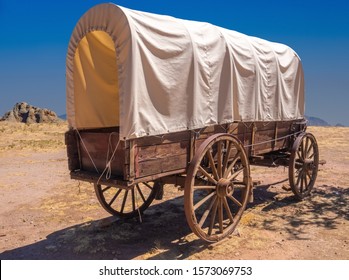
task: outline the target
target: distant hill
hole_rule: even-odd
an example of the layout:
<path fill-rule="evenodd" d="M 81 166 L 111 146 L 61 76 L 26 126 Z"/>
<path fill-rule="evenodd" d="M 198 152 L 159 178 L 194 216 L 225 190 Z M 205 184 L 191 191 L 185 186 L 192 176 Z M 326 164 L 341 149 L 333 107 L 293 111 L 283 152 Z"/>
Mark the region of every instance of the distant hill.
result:
<path fill-rule="evenodd" d="M 33 106 L 25 102 L 17 102 L 11 110 L 5 113 L 3 117 L 0 118 L 0 121 L 19 122 L 28 124 L 35 123 L 56 123 L 62 121 L 60 118 L 58 118 L 55 112 L 51 110 L 45 108 L 41 108 Z"/>
<path fill-rule="evenodd" d="M 338 123 L 334 126 L 339 127 L 346 127 L 346 126 L 340 123 Z"/>
<path fill-rule="evenodd" d="M 308 126 L 332 126 L 324 120 L 320 118 L 309 116 L 305 116 L 305 117 L 308 121 Z"/>

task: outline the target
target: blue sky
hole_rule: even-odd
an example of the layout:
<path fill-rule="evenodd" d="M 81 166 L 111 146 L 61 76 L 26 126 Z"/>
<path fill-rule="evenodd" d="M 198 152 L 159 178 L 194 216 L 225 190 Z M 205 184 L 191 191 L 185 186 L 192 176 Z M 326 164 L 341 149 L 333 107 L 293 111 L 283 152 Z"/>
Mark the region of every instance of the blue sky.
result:
<path fill-rule="evenodd" d="M 115 0 L 114 3 L 133 9 L 174 16 L 180 18 L 209 22 L 216 25 L 268 40 L 283 43 L 293 48 L 301 57 L 305 73 L 306 91 L 306 114 L 323 118 L 331 124 L 341 123 L 349 127 L 349 1 L 297 1 L 273 1 L 227 1 L 216 0 L 212 1 L 152 0 L 144 1 L 128 0 Z M 17 102 L 24 101 L 36 106 L 52 109 L 59 114 L 65 114 L 65 58 L 70 35 L 79 18 L 91 7 L 105 1 L 84 1 L 80 0 L 66 1 L 30 1 L 0 0 L 0 117 Z"/>

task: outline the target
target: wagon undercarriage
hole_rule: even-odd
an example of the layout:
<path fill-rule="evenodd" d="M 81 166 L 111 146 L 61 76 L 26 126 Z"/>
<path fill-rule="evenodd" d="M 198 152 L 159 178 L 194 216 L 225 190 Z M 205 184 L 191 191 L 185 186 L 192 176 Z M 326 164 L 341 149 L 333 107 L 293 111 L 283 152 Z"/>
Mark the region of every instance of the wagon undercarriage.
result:
<path fill-rule="evenodd" d="M 208 127 L 200 130 L 188 131 L 121 141 L 118 137 L 117 128 L 93 130 L 69 130 L 66 135 L 66 143 L 68 148 L 69 166 L 72 178 L 93 183 L 97 197 L 103 208 L 111 214 L 124 218 L 140 217 L 144 210 L 148 208 L 154 199 L 162 199 L 164 184 L 179 186 L 184 190 L 184 208 L 187 221 L 193 232 L 202 239 L 212 243 L 218 241 L 233 233 L 249 201 L 253 200 L 253 184 L 250 172 L 250 165 L 256 165 L 273 167 L 284 166 L 289 167 L 289 181 L 291 189 L 297 198 L 302 199 L 310 193 L 316 179 L 319 161 L 319 150 L 314 136 L 306 132 L 305 120 L 296 121 L 259 123 L 236 123 Z"/>

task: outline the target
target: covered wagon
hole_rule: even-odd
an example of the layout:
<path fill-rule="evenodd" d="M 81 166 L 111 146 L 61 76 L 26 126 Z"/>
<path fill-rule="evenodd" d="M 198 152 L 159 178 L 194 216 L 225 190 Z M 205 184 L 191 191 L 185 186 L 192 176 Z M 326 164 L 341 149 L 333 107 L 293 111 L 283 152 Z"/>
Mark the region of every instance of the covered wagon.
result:
<path fill-rule="evenodd" d="M 209 242 L 219 241 L 234 231 L 249 201 L 253 199 L 250 165 L 289 166 L 289 182 L 294 194 L 301 199 L 309 194 L 316 179 L 319 160 L 318 146 L 313 135 L 306 132 L 306 122 L 304 118 L 304 84 L 302 67 L 299 56 L 291 49 L 283 44 L 273 43 L 206 23 L 184 20 L 132 10 L 112 4 L 101 4 L 92 8 L 81 17 L 72 34 L 69 44 L 66 65 L 68 131 L 66 135 L 66 141 L 71 178 L 93 183 L 99 203 L 111 214 L 126 218 L 138 216 L 150 205 L 154 198 L 161 199 L 164 185 L 180 186 L 184 191 L 184 209 L 189 226 L 196 235 Z"/>

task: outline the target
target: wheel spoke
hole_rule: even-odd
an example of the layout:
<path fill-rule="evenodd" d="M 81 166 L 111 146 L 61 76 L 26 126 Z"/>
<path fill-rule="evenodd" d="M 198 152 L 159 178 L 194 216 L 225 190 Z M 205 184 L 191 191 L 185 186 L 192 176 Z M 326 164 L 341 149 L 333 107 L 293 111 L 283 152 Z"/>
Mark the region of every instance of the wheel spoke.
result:
<path fill-rule="evenodd" d="M 144 203 L 146 200 L 138 184 L 136 184 L 136 187 Z"/>
<path fill-rule="evenodd" d="M 231 194 L 230 193 L 227 197 L 237 205 L 240 207 L 242 207 L 242 204 Z"/>
<path fill-rule="evenodd" d="M 314 144 L 312 141 L 311 144 L 306 152 L 306 157 L 308 158 L 312 158 L 314 154 L 313 152 L 312 156 L 309 156 L 310 151 L 313 149 Z"/>
<path fill-rule="evenodd" d="M 218 212 L 219 228 L 221 233 L 223 233 L 223 203 L 221 198 L 219 198 L 218 201 L 219 205 L 218 203 Z"/>
<path fill-rule="evenodd" d="M 227 169 L 225 171 L 223 177 L 226 178 L 227 178 L 227 177 L 231 171 L 234 166 L 235 166 L 236 162 L 240 155 L 240 151 L 238 151 L 234 157 L 231 163 Z"/>
<path fill-rule="evenodd" d="M 121 192 L 122 190 L 123 189 L 119 189 L 111 200 L 108 204 L 110 207 Z"/>
<path fill-rule="evenodd" d="M 311 175 L 309 170 L 306 170 L 306 174 L 309 178 L 309 180 L 312 180 L 312 173 Z"/>
<path fill-rule="evenodd" d="M 199 225 L 201 229 L 208 216 L 211 210 L 217 199 L 217 196 L 215 196 L 212 200 L 209 206 L 205 211 L 202 216 L 199 222 Z"/>
<path fill-rule="evenodd" d="M 217 181 L 209 175 L 209 173 L 205 170 L 204 169 L 202 166 L 199 166 L 198 168 L 201 173 L 203 173 L 206 178 L 211 182 L 216 185 L 217 183 Z"/>
<path fill-rule="evenodd" d="M 298 158 L 297 156 L 296 159 L 297 161 L 297 157 L 300 161 L 302 158 L 302 157 L 300 153 L 300 151 L 298 148 L 297 153 Z"/>
<path fill-rule="evenodd" d="M 126 190 L 124 196 L 120 212 L 123 213 L 124 209 L 128 194 L 128 192 L 130 191 Z"/>
<path fill-rule="evenodd" d="M 222 178 L 222 144 L 224 144 L 220 141 L 216 144 L 218 145 L 217 156 L 217 168 L 218 178 Z"/>
<path fill-rule="evenodd" d="M 227 213 L 228 217 L 232 224 L 234 221 L 234 219 L 230 210 L 226 197 L 224 197 L 223 200 L 224 207 Z"/>
<path fill-rule="evenodd" d="M 303 177 L 305 185 L 306 190 L 308 185 L 307 178 L 307 173 L 306 175 L 307 171 L 306 171 L 304 172 L 303 173 Z"/>
<path fill-rule="evenodd" d="M 232 143 L 230 142 L 228 142 L 228 145 L 225 157 L 223 163 L 222 172 L 224 175 L 227 168 L 230 156 L 232 149 Z"/>
<path fill-rule="evenodd" d="M 227 179 L 232 181 L 233 180 L 244 170 L 244 169 L 243 165 L 242 167 L 229 176 Z"/>
<path fill-rule="evenodd" d="M 135 198 L 135 194 L 134 187 L 131 191 L 132 201 L 132 208 L 134 212 L 136 209 Z"/>
<path fill-rule="evenodd" d="M 234 187 L 234 189 L 243 189 L 247 187 L 246 183 L 242 181 L 233 181 Z"/>
<path fill-rule="evenodd" d="M 306 136 L 306 140 L 304 152 L 304 158 L 308 157 L 307 156 L 308 146 L 309 142 L 309 138 L 307 137 Z"/>
<path fill-rule="evenodd" d="M 211 192 L 211 193 L 195 204 L 193 208 L 194 210 L 194 211 L 207 201 L 209 199 L 215 195 L 215 192 Z"/>
<path fill-rule="evenodd" d="M 215 223 L 216 214 L 218 205 L 218 199 L 216 199 L 216 200 L 213 207 L 214 208 L 212 214 L 210 224 L 208 231 L 208 235 L 212 235 L 212 231 Z"/>
<path fill-rule="evenodd" d="M 153 190 L 153 187 L 146 182 L 142 183 L 146 186 L 151 190 Z"/>
<path fill-rule="evenodd" d="M 297 177 L 297 179 L 301 170 L 300 168 L 296 170 L 295 173 L 295 177 Z M 296 183 L 296 185 L 297 185 L 297 184 Z"/>
<path fill-rule="evenodd" d="M 110 186 L 105 187 L 102 191 L 102 193 L 103 193 L 113 187 Z"/>
<path fill-rule="evenodd" d="M 295 184 L 298 189 L 300 181 L 303 171 L 302 173 L 302 169 L 300 169 L 298 175 L 297 179 L 296 184 Z"/>
<path fill-rule="evenodd" d="M 303 193 L 303 182 L 304 184 L 303 177 L 303 172 L 304 174 L 303 169 L 300 176 L 301 181 L 300 179 L 300 193 Z"/>
<path fill-rule="evenodd" d="M 211 186 L 205 185 L 197 185 L 193 186 L 193 189 L 196 190 L 201 190 L 205 189 L 210 190 L 215 190 L 216 188 L 216 186 L 213 186 L 209 185 Z"/>
<path fill-rule="evenodd" d="M 215 179 L 216 179 L 218 182 L 219 178 L 216 167 L 214 161 L 211 149 L 208 149 L 206 153 L 207 157 L 208 157 L 211 169 Z"/>

